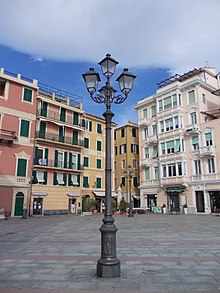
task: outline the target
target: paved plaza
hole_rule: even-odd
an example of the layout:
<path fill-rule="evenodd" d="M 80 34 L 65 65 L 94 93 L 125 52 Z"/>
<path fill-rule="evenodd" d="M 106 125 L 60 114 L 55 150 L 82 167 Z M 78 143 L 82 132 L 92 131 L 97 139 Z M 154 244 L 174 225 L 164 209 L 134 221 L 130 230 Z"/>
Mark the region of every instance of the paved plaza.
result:
<path fill-rule="evenodd" d="M 117 278 L 104 279 L 96 276 L 96 263 L 100 256 L 100 234 L 99 229 L 102 223 L 103 215 L 81 216 L 74 215 L 41 217 L 33 217 L 26 219 L 14 218 L 7 221 L 0 220 L 0 293 L 47 293 L 70 292 L 74 293 L 99 292 L 207 292 L 220 292 L 220 217 L 213 215 L 175 215 L 152 214 L 148 215 L 136 215 L 133 219 L 123 215 L 115 215 L 115 223 L 118 229 L 117 236 L 117 255 L 121 262 L 121 276 Z"/>

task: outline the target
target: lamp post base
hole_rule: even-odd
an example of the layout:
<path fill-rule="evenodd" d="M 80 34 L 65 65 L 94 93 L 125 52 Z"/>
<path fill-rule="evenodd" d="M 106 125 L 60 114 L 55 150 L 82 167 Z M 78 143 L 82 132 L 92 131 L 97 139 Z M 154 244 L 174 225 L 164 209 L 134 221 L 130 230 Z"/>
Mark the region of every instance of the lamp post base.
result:
<path fill-rule="evenodd" d="M 111 259 L 111 264 L 109 263 L 102 263 L 102 262 L 101 258 L 97 263 L 97 275 L 98 277 L 109 278 L 120 277 L 121 270 L 120 269 L 120 261 L 117 259 L 116 258 L 112 264 L 112 260 Z"/>

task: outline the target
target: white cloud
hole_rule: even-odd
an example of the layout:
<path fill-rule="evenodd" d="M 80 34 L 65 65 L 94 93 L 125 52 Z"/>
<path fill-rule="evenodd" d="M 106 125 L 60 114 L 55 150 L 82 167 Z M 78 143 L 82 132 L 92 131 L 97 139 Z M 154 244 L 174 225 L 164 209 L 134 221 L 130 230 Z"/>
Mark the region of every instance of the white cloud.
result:
<path fill-rule="evenodd" d="M 16 50 L 35 56 L 41 56 L 42 60 L 46 58 L 57 60 L 65 60 L 97 61 L 110 52 L 115 59 L 119 60 L 122 66 L 160 67 L 169 68 L 173 71 L 184 71 L 205 65 L 206 60 L 209 65 L 220 67 L 219 49 L 220 45 L 219 30 L 219 22 L 220 0 L 186 0 L 182 1 L 170 0 L 113 0 L 109 1 L 97 0 L 40 0 L 36 1 L 24 0 L 0 0 L 1 6 L 1 20 L 0 43 Z"/>

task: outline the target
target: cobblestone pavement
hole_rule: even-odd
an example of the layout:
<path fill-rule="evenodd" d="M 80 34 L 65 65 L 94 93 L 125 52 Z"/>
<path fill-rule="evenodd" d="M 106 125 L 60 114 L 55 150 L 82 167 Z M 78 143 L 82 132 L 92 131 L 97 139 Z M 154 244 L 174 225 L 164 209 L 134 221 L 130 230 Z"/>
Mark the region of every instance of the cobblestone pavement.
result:
<path fill-rule="evenodd" d="M 96 276 L 96 263 L 100 256 L 100 236 L 99 228 L 102 223 L 102 215 L 84 216 L 63 216 L 33 217 L 26 219 L 14 218 L 7 221 L 0 220 L 0 293 L 63 293 L 114 292 L 205 292 L 211 293 L 220 292 L 220 217 L 212 215 L 172 215 L 153 214 L 149 215 L 137 215 L 133 218 L 121 215 L 115 215 L 115 223 L 118 229 L 117 236 L 117 255 L 121 262 L 121 276 L 117 278 L 100 278 Z"/>

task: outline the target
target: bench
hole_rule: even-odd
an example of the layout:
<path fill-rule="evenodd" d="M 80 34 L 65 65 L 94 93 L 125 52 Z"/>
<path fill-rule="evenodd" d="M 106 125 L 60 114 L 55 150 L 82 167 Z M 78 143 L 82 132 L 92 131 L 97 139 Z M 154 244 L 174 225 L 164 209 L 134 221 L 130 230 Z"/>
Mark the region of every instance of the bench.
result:
<path fill-rule="evenodd" d="M 171 208 L 171 214 L 175 214 L 178 215 L 176 214 L 180 215 L 180 208 Z"/>

